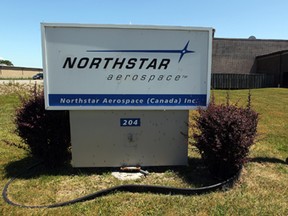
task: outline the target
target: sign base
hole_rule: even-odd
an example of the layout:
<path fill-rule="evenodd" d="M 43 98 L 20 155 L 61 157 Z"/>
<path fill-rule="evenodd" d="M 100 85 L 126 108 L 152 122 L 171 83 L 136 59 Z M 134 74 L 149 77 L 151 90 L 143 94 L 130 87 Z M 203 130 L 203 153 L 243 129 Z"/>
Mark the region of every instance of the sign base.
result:
<path fill-rule="evenodd" d="M 75 111 L 70 111 L 71 143 L 72 141 L 72 163 L 73 167 L 111 167 L 134 166 L 164 166 L 187 165 L 188 153 L 188 141 L 181 133 L 188 134 L 188 124 L 187 126 L 189 110 L 159 111 L 140 111 L 136 110 L 132 111 Z"/>

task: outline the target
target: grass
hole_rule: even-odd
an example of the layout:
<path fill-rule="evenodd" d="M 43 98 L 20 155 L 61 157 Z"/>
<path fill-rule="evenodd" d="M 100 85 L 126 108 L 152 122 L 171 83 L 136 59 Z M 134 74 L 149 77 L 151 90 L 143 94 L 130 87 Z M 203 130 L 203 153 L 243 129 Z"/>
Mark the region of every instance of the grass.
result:
<path fill-rule="evenodd" d="M 239 182 L 235 187 L 227 191 L 220 191 L 198 196 L 174 196 L 144 193 L 128 193 L 120 192 L 83 203 L 78 203 L 70 206 L 52 209 L 29 209 L 10 206 L 0 198 L 0 215 L 288 215 L 288 206 L 287 202 L 288 192 L 288 165 L 283 162 L 288 156 L 288 89 L 254 89 L 252 93 L 252 107 L 260 113 L 259 134 L 257 142 L 251 149 L 250 155 L 251 161 L 245 166 Z M 73 169 L 69 164 L 54 170 L 45 170 L 41 166 L 21 177 L 12 184 L 9 190 L 9 197 L 16 202 L 31 205 L 47 204 L 69 200 L 106 188 L 117 185 L 130 183 L 137 184 L 148 184 L 181 187 L 195 187 L 203 185 L 213 184 L 217 181 L 212 179 L 200 160 L 198 155 L 190 145 L 189 147 L 190 167 L 176 168 L 149 168 L 151 174 L 142 180 L 123 182 L 112 177 L 110 169 Z M 33 158 L 29 157 L 27 150 L 20 148 L 23 144 L 19 137 L 14 134 L 13 115 L 15 109 L 19 103 L 18 94 L 27 91 L 17 87 L 19 93 L 14 93 L 13 86 L 0 86 L 0 185 L 1 191 L 7 181 L 35 162 Z M 248 90 L 234 90 L 229 93 L 232 102 L 238 102 L 242 107 L 246 105 Z M 216 103 L 225 102 L 226 91 L 215 90 Z M 192 111 L 190 115 L 195 115 Z"/>

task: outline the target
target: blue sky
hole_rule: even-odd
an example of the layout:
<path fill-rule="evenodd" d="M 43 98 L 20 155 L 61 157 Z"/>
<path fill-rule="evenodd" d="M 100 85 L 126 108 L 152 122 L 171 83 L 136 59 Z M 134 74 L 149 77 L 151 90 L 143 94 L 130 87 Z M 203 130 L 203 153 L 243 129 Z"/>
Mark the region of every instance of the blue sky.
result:
<path fill-rule="evenodd" d="M 75 23 L 98 24 L 115 24 L 160 25 L 203 27 L 212 27 L 216 29 L 215 37 L 232 38 L 247 38 L 252 35 L 259 39 L 281 39 L 288 40 L 288 14 L 287 12 L 288 4 L 287 0 L 266 1 L 260 0 L 150 0 L 141 1 L 135 0 L 42 0 L 0 0 L 1 9 L 0 10 L 0 58 L 10 60 L 15 66 L 32 67 L 42 67 L 41 35 L 40 26 L 40 22 L 53 23 Z"/>

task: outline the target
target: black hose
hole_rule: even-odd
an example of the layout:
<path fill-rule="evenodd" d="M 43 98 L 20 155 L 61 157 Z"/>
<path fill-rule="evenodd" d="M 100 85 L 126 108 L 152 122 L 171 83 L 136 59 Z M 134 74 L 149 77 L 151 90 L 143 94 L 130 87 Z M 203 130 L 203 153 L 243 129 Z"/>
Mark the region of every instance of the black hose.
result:
<path fill-rule="evenodd" d="M 162 186 L 144 185 L 134 185 L 130 184 L 117 186 L 102 190 L 96 192 L 85 196 L 68 201 L 49 205 L 33 206 L 25 205 L 16 203 L 12 201 L 8 198 L 8 190 L 9 186 L 15 179 L 23 174 L 22 173 L 13 178 L 8 181 L 4 187 L 2 194 L 4 200 L 9 204 L 15 206 L 29 208 L 52 208 L 61 207 L 73 204 L 90 200 L 116 192 L 135 192 L 140 193 L 147 192 L 160 194 L 179 195 L 197 195 L 214 191 L 220 189 L 226 189 L 231 187 L 239 177 L 241 173 L 241 168 L 234 176 L 222 182 L 213 185 L 197 188 L 179 188 Z M 29 170 L 39 165 L 39 163 L 27 169 Z"/>

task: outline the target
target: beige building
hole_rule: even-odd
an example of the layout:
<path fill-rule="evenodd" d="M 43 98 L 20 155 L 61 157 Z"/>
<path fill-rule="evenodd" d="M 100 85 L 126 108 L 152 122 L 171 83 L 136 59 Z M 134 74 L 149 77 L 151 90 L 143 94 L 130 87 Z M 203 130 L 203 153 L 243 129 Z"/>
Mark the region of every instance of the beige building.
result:
<path fill-rule="evenodd" d="M 212 75 L 211 85 L 215 90 L 220 88 L 227 89 L 252 88 L 275 87 L 288 87 L 288 66 L 287 62 L 288 58 L 288 40 L 269 40 L 257 39 L 253 36 L 248 39 L 218 38 L 213 39 Z"/>
<path fill-rule="evenodd" d="M 0 66 L 0 77 L 1 79 L 22 78 L 27 78 L 31 79 L 32 77 L 38 73 L 43 72 L 43 69 L 41 68 L 31 68 L 23 67 L 5 66 Z"/>
<path fill-rule="evenodd" d="M 272 40 L 254 39 L 256 38 L 248 39 L 222 38 L 213 38 L 213 46 L 212 69 L 212 73 L 220 73 L 245 74 L 252 74 L 258 72 L 257 66 L 256 57 L 273 53 L 285 50 L 288 50 L 288 40 Z"/>

